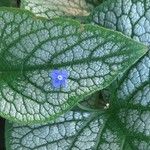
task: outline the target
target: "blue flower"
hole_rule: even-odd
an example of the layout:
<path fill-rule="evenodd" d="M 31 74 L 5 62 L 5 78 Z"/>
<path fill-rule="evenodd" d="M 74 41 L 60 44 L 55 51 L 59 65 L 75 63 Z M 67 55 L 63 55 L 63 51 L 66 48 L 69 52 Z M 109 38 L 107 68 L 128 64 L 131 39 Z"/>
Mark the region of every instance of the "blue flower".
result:
<path fill-rule="evenodd" d="M 51 74 L 50 75 L 51 79 L 52 77 L 52 83 L 53 87 L 58 88 L 62 87 L 66 87 L 66 83 L 68 76 L 68 72 L 65 70 L 53 70 Z"/>

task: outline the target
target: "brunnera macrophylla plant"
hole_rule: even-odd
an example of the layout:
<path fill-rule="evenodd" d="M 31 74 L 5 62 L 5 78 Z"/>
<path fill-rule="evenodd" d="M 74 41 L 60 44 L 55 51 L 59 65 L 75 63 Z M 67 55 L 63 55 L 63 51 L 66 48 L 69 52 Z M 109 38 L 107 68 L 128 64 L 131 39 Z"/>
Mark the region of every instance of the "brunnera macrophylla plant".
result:
<path fill-rule="evenodd" d="M 7 119 L 5 131 L 6 145 L 6 150 L 93 150 L 149 150 L 150 148 L 150 81 L 150 56 L 149 52 L 150 34 L 150 0 L 107 0 L 103 1 L 93 0 L 66 0 L 62 1 L 58 0 L 22 0 L 19 8 L 11 8 L 1 7 L 0 10 L 0 106 L 0 115 Z M 86 22 L 84 25 L 82 21 Z"/>

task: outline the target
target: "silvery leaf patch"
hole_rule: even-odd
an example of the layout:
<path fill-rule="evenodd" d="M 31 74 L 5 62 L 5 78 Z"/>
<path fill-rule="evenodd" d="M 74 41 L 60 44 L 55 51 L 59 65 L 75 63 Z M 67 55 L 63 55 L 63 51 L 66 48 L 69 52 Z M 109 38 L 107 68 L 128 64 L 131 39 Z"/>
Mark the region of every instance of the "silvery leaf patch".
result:
<path fill-rule="evenodd" d="M 45 17 L 49 19 L 60 16 L 63 17 L 63 16 L 68 17 L 66 16 L 71 17 L 84 16 L 88 16 L 93 8 L 93 5 L 87 2 L 86 1 L 86 0 L 52 0 L 44 0 L 46 1 L 40 0 L 21 0 L 21 8 L 27 9 L 28 10 L 32 12 L 37 16 L 40 16 Z"/>
<path fill-rule="evenodd" d="M 29 123 L 46 122 L 54 119 L 69 110 L 86 96 L 91 94 L 106 87 L 121 73 L 125 71 L 141 57 L 146 53 L 147 47 L 126 37 L 119 33 L 100 27 L 92 25 L 82 25 L 78 22 L 68 19 L 57 19 L 47 20 L 43 18 L 37 18 L 31 13 L 27 11 L 18 9 L 11 9 L 1 8 L 0 11 L 0 57 L 0 115 L 10 120 L 25 123 Z M 52 78 L 48 75 L 54 71 L 52 70 L 64 70 L 68 72 L 67 82 L 67 86 L 65 87 L 54 88 L 52 84 Z"/>

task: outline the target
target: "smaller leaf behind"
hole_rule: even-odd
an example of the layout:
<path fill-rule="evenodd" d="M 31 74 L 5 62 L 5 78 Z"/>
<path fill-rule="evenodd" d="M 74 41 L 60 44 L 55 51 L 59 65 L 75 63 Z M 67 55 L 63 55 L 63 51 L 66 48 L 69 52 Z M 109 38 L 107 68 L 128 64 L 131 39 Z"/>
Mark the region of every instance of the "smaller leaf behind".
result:
<path fill-rule="evenodd" d="M 41 0 L 21 0 L 21 8 L 23 8 L 28 10 L 32 12 L 37 16 L 41 16 L 50 19 L 54 17 L 63 17 L 61 16 L 69 17 L 88 16 L 93 7 L 92 5 L 88 3 L 84 0 L 50 0 L 43 1 Z"/>

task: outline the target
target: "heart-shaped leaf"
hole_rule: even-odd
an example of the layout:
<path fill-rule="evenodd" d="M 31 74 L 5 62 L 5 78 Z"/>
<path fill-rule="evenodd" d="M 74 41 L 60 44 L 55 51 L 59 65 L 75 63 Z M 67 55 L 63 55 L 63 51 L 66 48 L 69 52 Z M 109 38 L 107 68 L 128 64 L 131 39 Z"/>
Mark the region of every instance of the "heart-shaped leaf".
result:
<path fill-rule="evenodd" d="M 21 0 L 21 7 L 25 9 L 29 10 L 35 14 L 36 16 L 40 16 L 45 17 L 49 19 L 54 18 L 52 17 L 65 16 L 87 16 L 89 15 L 91 10 L 93 7 L 94 6 L 86 2 L 86 0 L 52 0 L 48 0 L 44 1 L 40 0 Z"/>
<path fill-rule="evenodd" d="M 145 53 L 147 50 L 146 46 L 131 40 L 119 33 L 96 26 L 88 25 L 82 25 L 75 21 L 64 19 L 53 19 L 49 21 L 44 19 L 37 19 L 27 11 L 16 9 L 0 9 L 0 42 L 1 40 L 0 50 L 0 114 L 4 117 L 11 120 L 25 123 L 46 121 L 52 119 L 54 119 L 71 108 L 79 101 L 86 96 L 107 86 L 115 79 L 120 72 L 123 72 Z M 53 81 L 49 75 L 56 69 L 59 70 L 63 70 L 68 73 L 67 86 L 62 88 L 54 88 Z"/>

